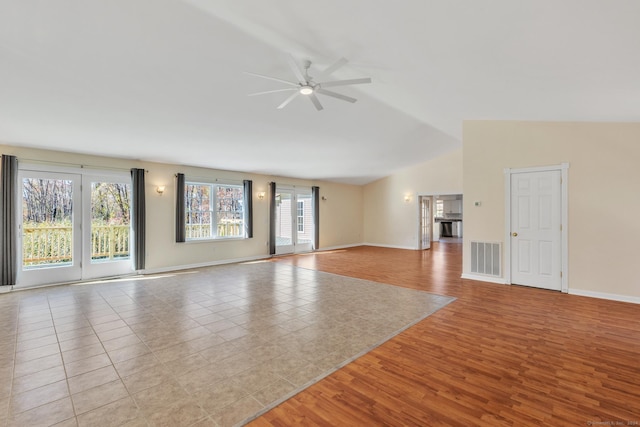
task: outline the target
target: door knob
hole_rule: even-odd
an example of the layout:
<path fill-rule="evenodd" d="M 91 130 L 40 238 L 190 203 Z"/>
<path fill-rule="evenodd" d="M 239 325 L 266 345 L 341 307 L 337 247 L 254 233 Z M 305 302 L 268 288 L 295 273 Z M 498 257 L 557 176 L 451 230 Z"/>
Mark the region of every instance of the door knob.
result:
<path fill-rule="evenodd" d="M 518 233 L 517 232 L 513 232 L 512 235 L 513 237 L 517 237 L 518 235 Z"/>

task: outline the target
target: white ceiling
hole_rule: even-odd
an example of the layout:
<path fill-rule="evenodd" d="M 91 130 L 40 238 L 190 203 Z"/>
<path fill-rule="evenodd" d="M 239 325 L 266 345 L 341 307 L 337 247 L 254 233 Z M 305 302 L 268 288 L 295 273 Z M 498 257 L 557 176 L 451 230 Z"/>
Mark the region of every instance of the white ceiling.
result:
<path fill-rule="evenodd" d="M 322 0 L 0 0 L 0 143 L 285 176 L 363 184 L 460 147 L 463 119 L 490 119 L 585 121 L 640 121 L 640 0 Z M 249 93 L 285 87 L 279 83 L 249 76 L 247 71 L 295 80 L 286 62 L 289 52 L 300 62 L 310 59 L 316 73 L 343 56 L 351 62 L 334 74 L 336 78 L 372 77 L 374 83 L 333 89 L 360 100 L 354 104 L 321 96 L 325 109 L 318 112 L 308 100 L 299 97 L 282 110 L 275 109 L 289 94 L 276 94 L 248 97 Z"/>

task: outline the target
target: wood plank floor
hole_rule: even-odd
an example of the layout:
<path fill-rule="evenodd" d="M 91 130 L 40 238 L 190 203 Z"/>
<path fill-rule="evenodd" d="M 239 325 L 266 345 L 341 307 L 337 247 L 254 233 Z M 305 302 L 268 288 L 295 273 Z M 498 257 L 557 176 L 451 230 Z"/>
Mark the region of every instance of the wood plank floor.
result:
<path fill-rule="evenodd" d="M 280 258 L 275 261 L 304 267 L 457 297 L 456 301 L 367 354 L 300 393 L 252 422 L 252 427 L 301 425 L 340 426 L 413 425 L 417 426 L 526 425 L 580 426 L 595 425 L 640 425 L 640 306 L 518 286 L 498 285 L 461 279 L 461 244 L 436 244 L 430 251 L 414 251 L 367 247 Z"/>

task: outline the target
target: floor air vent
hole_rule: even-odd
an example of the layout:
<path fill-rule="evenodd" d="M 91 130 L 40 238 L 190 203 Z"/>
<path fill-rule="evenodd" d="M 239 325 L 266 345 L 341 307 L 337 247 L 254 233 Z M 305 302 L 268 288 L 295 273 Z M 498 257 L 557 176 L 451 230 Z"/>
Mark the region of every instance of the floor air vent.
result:
<path fill-rule="evenodd" d="M 471 272 L 481 274 L 500 277 L 501 253 L 501 243 L 485 242 L 471 241 Z"/>

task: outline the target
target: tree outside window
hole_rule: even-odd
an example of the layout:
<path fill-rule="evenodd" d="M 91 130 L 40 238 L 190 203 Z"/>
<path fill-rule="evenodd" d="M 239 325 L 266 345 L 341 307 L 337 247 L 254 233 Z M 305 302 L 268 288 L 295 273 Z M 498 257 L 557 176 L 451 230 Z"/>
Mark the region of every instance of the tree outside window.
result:
<path fill-rule="evenodd" d="M 185 214 L 186 226 L 186 240 L 233 238 L 244 238 L 244 195 L 242 186 L 232 185 L 186 182 L 185 201 L 186 210 Z"/>

